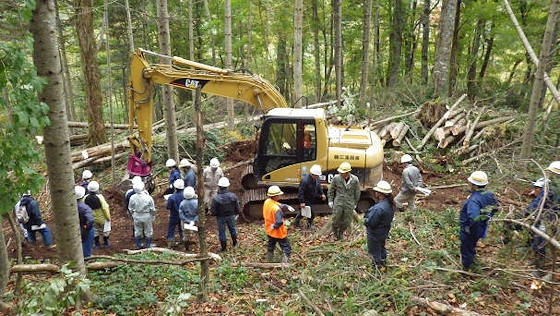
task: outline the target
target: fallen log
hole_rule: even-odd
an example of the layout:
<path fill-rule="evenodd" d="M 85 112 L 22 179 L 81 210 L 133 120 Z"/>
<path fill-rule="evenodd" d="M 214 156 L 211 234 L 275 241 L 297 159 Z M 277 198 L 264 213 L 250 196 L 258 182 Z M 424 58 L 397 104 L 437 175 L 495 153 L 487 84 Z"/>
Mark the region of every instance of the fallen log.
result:
<path fill-rule="evenodd" d="M 378 135 L 379 135 L 380 138 L 383 139 L 387 140 L 391 138 L 390 131 L 397 123 L 396 122 L 392 122 L 382 128 Z"/>
<path fill-rule="evenodd" d="M 48 264 L 42 263 L 44 264 L 19 264 L 15 265 L 10 268 L 10 273 L 52 273 L 50 274 L 58 273 L 60 270 L 59 266 L 58 266 L 54 264 Z"/>
<path fill-rule="evenodd" d="M 455 140 L 455 136 L 451 135 L 448 136 L 440 141 L 438 144 L 438 147 L 441 148 L 445 148 Z"/>
<path fill-rule="evenodd" d="M 80 128 L 89 127 L 90 124 L 86 122 L 68 121 L 67 123 L 69 128 L 75 128 L 82 127 Z M 120 124 L 112 123 L 114 124 L 109 123 L 105 123 L 104 126 L 106 128 L 123 129 L 129 129 L 129 124 Z M 133 127 L 137 129 L 137 126 Z"/>
<path fill-rule="evenodd" d="M 462 109 L 460 109 L 460 112 L 455 116 L 451 118 L 445 122 L 444 127 L 451 127 L 458 123 L 460 120 L 466 117 L 466 112 Z"/>
<path fill-rule="evenodd" d="M 270 269 L 285 268 L 289 267 L 291 265 L 288 263 L 269 263 L 249 262 L 240 262 L 238 263 L 232 263 L 233 268 L 234 267 L 239 267 L 237 266 L 252 268 Z"/>
<path fill-rule="evenodd" d="M 467 121 L 466 116 L 465 116 L 455 123 L 450 129 L 452 135 L 456 136 L 460 134 L 459 131 L 460 130 L 467 125 Z"/>
<path fill-rule="evenodd" d="M 124 258 L 120 258 L 111 256 L 101 255 L 95 255 L 84 259 L 86 260 L 103 259 L 107 259 L 113 261 L 126 263 L 147 264 L 157 265 L 161 264 L 170 265 L 184 266 L 190 263 L 194 262 L 211 260 L 211 257 L 200 257 L 197 255 L 194 257 L 180 261 L 158 260 L 141 260 Z"/>
<path fill-rule="evenodd" d="M 392 142 L 392 145 L 395 147 L 399 147 L 401 144 L 403 139 L 407 133 L 409 129 L 408 125 L 405 124 L 403 128 L 401 130 L 399 134 Z"/>
<path fill-rule="evenodd" d="M 424 137 L 418 149 L 420 149 L 425 145 L 432 135 L 437 128 L 443 123 L 460 103 L 466 98 L 467 94 L 463 94 L 452 106 L 440 119 L 430 130 Z"/>
<path fill-rule="evenodd" d="M 376 121 L 369 124 L 371 126 L 381 125 L 395 120 L 400 118 L 412 115 L 414 115 L 420 112 L 421 110 L 419 109 L 415 110 L 415 111 L 402 114 L 385 118 L 381 120 Z"/>
<path fill-rule="evenodd" d="M 502 123 L 515 119 L 515 117 L 511 116 L 507 116 L 509 117 L 501 117 L 481 122 L 480 122 L 473 128 L 476 130 L 481 129 L 485 127 Z M 456 130 L 456 135 L 464 133 L 467 129 L 465 126 L 462 127 Z"/>
<path fill-rule="evenodd" d="M 389 132 L 390 135 L 392 139 L 396 139 L 400 133 L 403 128 L 405 127 L 405 123 L 403 122 L 398 122 Z"/>
<path fill-rule="evenodd" d="M 483 111 L 481 111 L 477 116 L 475 120 L 467 130 L 466 130 L 464 139 L 462 144 L 464 145 L 462 146 L 468 147 L 470 144 L 470 139 L 472 138 L 475 129 L 478 124 L 483 113 Z"/>

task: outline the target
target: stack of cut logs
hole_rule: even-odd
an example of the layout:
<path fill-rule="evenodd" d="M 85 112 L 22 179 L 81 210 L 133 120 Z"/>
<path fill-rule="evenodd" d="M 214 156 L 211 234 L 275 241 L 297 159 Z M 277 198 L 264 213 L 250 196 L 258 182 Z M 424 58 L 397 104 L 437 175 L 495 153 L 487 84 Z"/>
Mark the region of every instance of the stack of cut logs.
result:
<path fill-rule="evenodd" d="M 430 139 L 437 141 L 437 148 L 447 148 L 453 143 L 456 147 L 452 153 L 462 155 L 469 154 L 485 142 L 482 140 L 478 141 L 485 133 L 489 127 L 515 120 L 514 116 L 501 117 L 484 120 L 481 118 L 488 112 L 483 108 L 479 109 L 458 107 L 459 103 L 465 98 L 465 94 L 449 109 L 446 104 L 440 103 L 425 103 L 418 110 L 401 116 L 414 116 L 426 129 L 431 128 L 424 137 L 419 147 L 414 148 L 407 138 L 410 128 L 404 121 L 392 121 L 385 119 L 377 122 L 373 122 L 368 126 L 379 135 L 383 142 L 384 146 L 389 143 L 394 147 L 398 147 L 402 145 L 403 140 L 407 140 L 409 146 L 416 150 L 420 150 Z"/>

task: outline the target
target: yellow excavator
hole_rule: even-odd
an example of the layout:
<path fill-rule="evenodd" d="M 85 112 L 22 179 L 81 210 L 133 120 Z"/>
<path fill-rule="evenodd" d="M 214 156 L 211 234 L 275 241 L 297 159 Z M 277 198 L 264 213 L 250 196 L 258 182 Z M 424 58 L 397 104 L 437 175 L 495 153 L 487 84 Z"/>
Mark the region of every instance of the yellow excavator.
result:
<path fill-rule="evenodd" d="M 131 128 L 136 124 L 138 131 L 129 137 L 132 153 L 127 168 L 130 174 L 145 176 L 151 171 L 152 129 L 154 108 L 155 84 L 168 85 L 182 89 L 195 90 L 200 86 L 201 92 L 243 101 L 263 111 L 261 126 L 258 131 L 257 147 L 252 164 L 248 164 L 241 180 L 244 190 L 240 198 L 244 214 L 252 218 L 262 218 L 262 203 L 266 197 L 266 188 L 271 185 L 279 185 L 285 193 L 284 202 L 298 207 L 297 188 L 302 178 L 314 164 L 320 165 L 323 172 L 321 180 L 326 191 L 341 162 L 350 162 L 353 172 L 360 180 L 362 187 L 362 197 L 358 206 L 358 211 L 365 212 L 373 200 L 369 189 L 382 179 L 383 158 L 383 146 L 378 136 L 373 132 L 357 127 L 328 126 L 325 111 L 320 108 L 290 108 L 284 98 L 272 84 L 257 75 L 236 72 L 188 60 L 174 56 L 167 56 L 138 48 L 132 55 L 130 65 L 130 88 L 129 121 Z M 169 60 L 170 64 L 150 64 L 147 60 L 147 55 Z M 318 214 L 331 212 L 325 203 L 315 210 Z"/>

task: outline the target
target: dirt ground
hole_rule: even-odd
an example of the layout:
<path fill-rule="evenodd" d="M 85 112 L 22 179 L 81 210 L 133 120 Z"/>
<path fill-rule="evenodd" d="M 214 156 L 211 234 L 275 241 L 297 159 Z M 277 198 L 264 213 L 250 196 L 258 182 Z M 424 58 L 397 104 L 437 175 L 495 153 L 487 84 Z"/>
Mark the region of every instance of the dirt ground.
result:
<path fill-rule="evenodd" d="M 122 253 L 123 249 L 134 249 L 134 243 L 132 233 L 132 221 L 128 216 L 123 204 L 123 195 L 116 189 L 116 185 L 101 184 L 101 192 L 106 198 L 110 206 L 112 219 L 112 229 L 110 238 L 111 248 L 97 248 L 93 250 L 93 255 L 109 255 L 117 253 Z M 436 211 L 454 207 L 458 211 L 462 202 L 468 194 L 466 186 L 454 186 L 447 188 L 435 189 L 429 198 L 420 198 L 417 204 L 420 207 Z M 228 154 L 226 160 L 222 164 L 225 170 L 225 174 L 232 182 L 230 190 L 239 196 L 242 190 L 240 182 L 240 176 L 244 167 L 228 168 L 246 159 L 244 153 L 251 152 L 250 147 L 254 145 L 250 143 L 237 143 L 230 145 L 227 149 Z M 158 212 L 154 224 L 154 232 L 153 243 L 158 246 L 167 247 L 166 235 L 168 222 L 168 212 L 165 208 L 165 201 L 162 196 L 161 190 L 157 189 L 153 195 Z M 466 184 L 467 175 L 447 174 L 439 174 L 426 168 L 421 164 L 417 164 L 422 171 L 424 180 L 428 187 L 446 186 L 452 184 Z M 23 243 L 23 256 L 38 261 L 50 260 L 56 257 L 56 250 L 47 248 L 42 245 L 39 234 L 37 244 Z M 390 182 L 396 193 L 400 185 L 400 176 L 402 169 L 398 163 L 386 162 L 384 166 L 384 179 Z M 207 242 L 210 251 L 217 251 L 219 247 L 215 217 L 207 217 Z M 4 230 L 11 258 L 16 258 L 15 238 L 6 220 Z M 46 222 L 54 233 L 56 242 L 56 228 L 53 224 L 51 215 L 47 205 L 41 200 L 46 197 L 46 193 L 42 193 L 38 198 L 42 205 L 42 209 L 46 215 Z M 161 184 L 158 188 L 164 187 L 167 179 L 156 179 L 156 183 Z M 240 220 L 238 226 L 247 225 L 247 222 Z M 240 235 L 240 242 L 242 245 L 244 236 Z M 184 250 L 182 246 L 177 246 L 176 250 Z"/>

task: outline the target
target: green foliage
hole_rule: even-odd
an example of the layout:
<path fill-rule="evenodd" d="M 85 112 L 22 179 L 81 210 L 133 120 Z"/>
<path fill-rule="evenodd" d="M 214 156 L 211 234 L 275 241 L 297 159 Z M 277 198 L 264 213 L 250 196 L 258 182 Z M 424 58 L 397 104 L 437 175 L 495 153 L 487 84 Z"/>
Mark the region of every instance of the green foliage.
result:
<path fill-rule="evenodd" d="M 36 99 L 46 81 L 37 76 L 36 70 L 30 59 L 32 44 L 32 37 L 26 32 L 21 41 L 13 42 L 0 42 L 0 91 L 4 92 L 0 96 L 0 146 L 0 185 L 4 193 L 0 197 L 0 205 L 13 205 L 21 193 L 27 190 L 36 191 L 42 187 L 42 176 L 33 168 L 33 164 L 41 160 L 42 156 L 40 149 L 35 140 L 35 136 L 41 135 L 42 128 L 48 124 L 48 106 Z M 8 207 L 1 210 L 3 212 L 10 209 Z"/>
<path fill-rule="evenodd" d="M 67 308 L 74 307 L 81 296 L 88 292 L 90 288 L 90 280 L 80 277 L 80 274 L 69 269 L 65 264 L 60 270 L 62 276 L 52 278 L 46 283 L 33 282 L 33 280 L 25 281 L 23 289 L 23 297 L 26 299 L 19 299 L 16 310 L 23 315 L 39 314 L 47 316 L 52 315 L 61 315 Z"/>
<path fill-rule="evenodd" d="M 198 269 L 188 270 L 181 266 L 158 265 L 123 265 L 113 269 L 110 273 L 103 271 L 90 273 L 92 291 L 96 296 L 92 306 L 121 315 L 132 314 L 137 310 L 148 309 L 156 305 L 161 301 L 165 301 L 163 309 L 165 315 L 177 315 L 181 309 L 187 306 L 191 295 L 198 293 Z M 174 256 L 167 254 L 146 253 L 139 255 L 137 259 L 152 260 L 171 260 Z"/>

